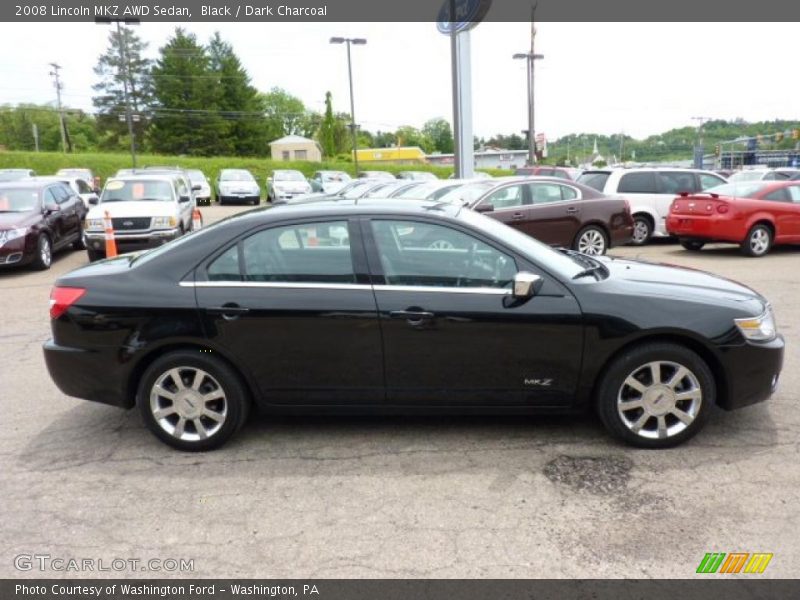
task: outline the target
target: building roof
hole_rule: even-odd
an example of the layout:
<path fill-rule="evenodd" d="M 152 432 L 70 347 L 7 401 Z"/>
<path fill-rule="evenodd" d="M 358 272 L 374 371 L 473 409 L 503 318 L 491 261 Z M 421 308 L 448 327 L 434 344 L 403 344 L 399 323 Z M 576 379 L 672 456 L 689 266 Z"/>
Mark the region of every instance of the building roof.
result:
<path fill-rule="evenodd" d="M 270 146 L 276 144 L 288 144 L 305 143 L 309 143 L 316 144 L 316 141 L 302 136 L 296 135 L 288 135 L 273 141 L 269 143 Z"/>

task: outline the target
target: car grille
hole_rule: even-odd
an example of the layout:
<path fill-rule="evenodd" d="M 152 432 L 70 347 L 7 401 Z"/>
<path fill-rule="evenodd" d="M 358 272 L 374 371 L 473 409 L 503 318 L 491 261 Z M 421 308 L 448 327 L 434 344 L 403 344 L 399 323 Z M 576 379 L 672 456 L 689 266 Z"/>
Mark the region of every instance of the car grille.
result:
<path fill-rule="evenodd" d="M 151 218 L 147 217 L 141 217 L 137 218 L 113 218 L 112 221 L 113 227 L 115 231 L 144 230 L 149 229 L 150 227 Z"/>

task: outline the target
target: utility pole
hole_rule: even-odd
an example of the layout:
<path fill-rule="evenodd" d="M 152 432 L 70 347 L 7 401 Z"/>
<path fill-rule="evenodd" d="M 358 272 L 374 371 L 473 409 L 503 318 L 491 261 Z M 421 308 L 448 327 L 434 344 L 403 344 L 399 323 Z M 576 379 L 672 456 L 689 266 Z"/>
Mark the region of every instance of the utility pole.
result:
<path fill-rule="evenodd" d="M 60 71 L 62 67 L 54 62 L 49 64 L 52 68 L 49 74 L 54 78 L 54 84 L 57 95 L 57 108 L 59 116 L 60 130 L 62 146 L 62 150 L 65 154 L 67 150 L 64 115 L 62 108 L 61 97 L 61 92 L 63 85 L 60 80 Z"/>
<path fill-rule="evenodd" d="M 535 127 L 535 84 L 534 69 L 535 61 L 544 58 L 544 55 L 535 53 L 535 37 L 536 33 L 535 22 L 535 11 L 538 4 L 534 4 L 531 8 L 531 41 L 530 52 L 513 54 L 512 58 L 526 60 L 527 64 L 528 109 L 528 147 L 529 151 L 528 162 L 530 166 L 534 165 L 537 161 L 536 150 Z"/>
<path fill-rule="evenodd" d="M 365 45 L 368 41 L 363 38 L 354 38 L 332 37 L 329 43 L 336 44 L 340 44 L 345 43 L 347 48 L 348 77 L 349 83 L 351 118 L 351 122 L 349 126 L 352 136 L 353 153 L 355 176 L 357 178 L 359 174 L 358 157 L 358 127 L 356 123 L 354 109 L 353 77 L 352 74 L 351 49 L 351 44 L 360 45 Z"/>
<path fill-rule="evenodd" d="M 32 132 L 34 140 L 35 151 L 39 153 L 39 138 L 38 127 L 36 123 L 32 123 Z"/>

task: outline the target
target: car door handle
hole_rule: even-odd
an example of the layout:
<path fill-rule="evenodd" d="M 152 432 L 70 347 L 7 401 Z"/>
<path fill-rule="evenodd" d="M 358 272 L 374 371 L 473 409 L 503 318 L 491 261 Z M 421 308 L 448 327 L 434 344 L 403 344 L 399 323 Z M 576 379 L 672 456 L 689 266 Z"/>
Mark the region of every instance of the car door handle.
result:
<path fill-rule="evenodd" d="M 426 311 L 408 310 L 401 310 L 397 311 L 390 311 L 389 315 L 391 318 L 402 319 L 406 319 L 411 324 L 417 324 L 423 321 L 433 319 L 434 317 L 434 313 Z"/>
<path fill-rule="evenodd" d="M 576 207 L 570 207 L 566 209 L 566 213 L 570 214 L 574 214 L 579 212 L 579 209 Z"/>
<path fill-rule="evenodd" d="M 235 303 L 227 303 L 219 307 L 210 307 L 206 308 L 206 312 L 213 314 L 221 314 L 224 319 L 229 320 L 234 320 L 243 314 L 248 313 L 250 309 L 239 305 Z"/>
<path fill-rule="evenodd" d="M 512 220 L 521 220 L 524 218 L 524 214 L 520 212 L 513 213 Z"/>

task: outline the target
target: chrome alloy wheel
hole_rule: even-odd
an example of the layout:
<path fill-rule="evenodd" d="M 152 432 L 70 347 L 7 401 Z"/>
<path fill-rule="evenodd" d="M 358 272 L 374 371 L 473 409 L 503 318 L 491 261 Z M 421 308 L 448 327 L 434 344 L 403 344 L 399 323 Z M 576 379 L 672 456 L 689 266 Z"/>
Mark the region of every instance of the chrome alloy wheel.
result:
<path fill-rule="evenodd" d="M 580 236 L 578 243 L 578 251 L 588 255 L 604 255 L 606 248 L 606 244 L 605 239 L 602 233 L 595 229 L 589 229 Z"/>
<path fill-rule="evenodd" d="M 194 367 L 177 367 L 164 372 L 153 385 L 150 392 L 150 410 L 154 419 L 162 429 L 174 438 L 184 441 L 197 441 L 206 439 L 216 434 L 225 422 L 228 406 L 224 391 L 216 379 L 204 370 Z"/>
<path fill-rule="evenodd" d="M 633 235 L 632 235 L 634 243 L 638 244 L 642 244 L 646 242 L 650 235 L 650 229 L 649 224 L 645 221 L 641 219 L 636 219 L 634 222 L 633 231 Z"/>
<path fill-rule="evenodd" d="M 39 244 L 40 259 L 42 266 L 48 267 L 51 265 L 52 257 L 52 253 L 50 241 L 47 237 L 43 236 Z"/>
<path fill-rule="evenodd" d="M 760 227 L 753 230 L 749 239 L 749 244 L 753 255 L 760 256 L 768 251 L 770 243 L 770 236 L 768 231 L 764 227 Z"/>
<path fill-rule="evenodd" d="M 697 376 L 690 370 L 679 363 L 667 361 L 653 361 L 640 366 L 633 370 L 623 382 L 617 395 L 617 410 L 622 423 L 633 433 L 646 439 L 665 439 L 679 434 L 692 424 L 699 413 L 702 402 L 702 390 Z"/>

